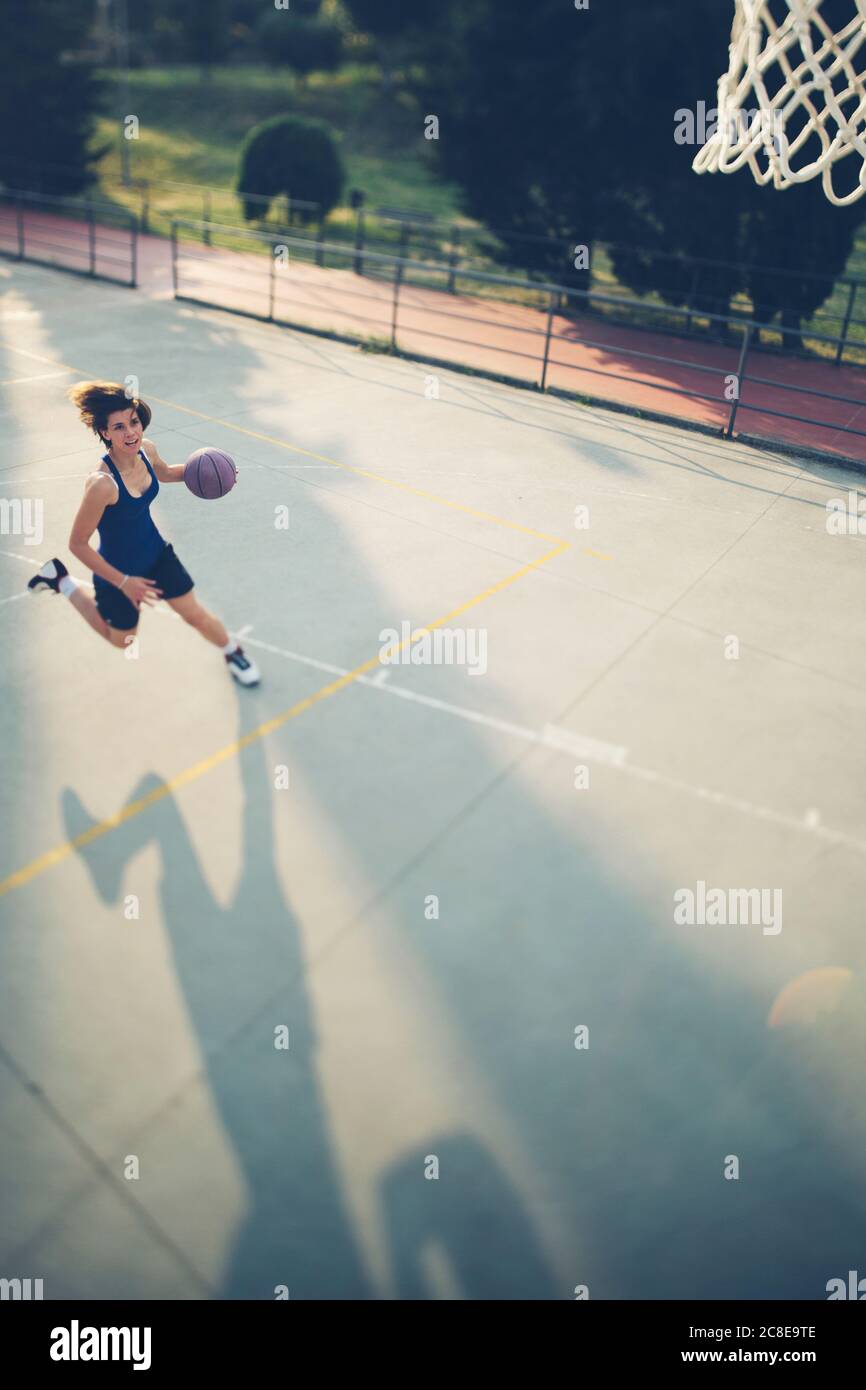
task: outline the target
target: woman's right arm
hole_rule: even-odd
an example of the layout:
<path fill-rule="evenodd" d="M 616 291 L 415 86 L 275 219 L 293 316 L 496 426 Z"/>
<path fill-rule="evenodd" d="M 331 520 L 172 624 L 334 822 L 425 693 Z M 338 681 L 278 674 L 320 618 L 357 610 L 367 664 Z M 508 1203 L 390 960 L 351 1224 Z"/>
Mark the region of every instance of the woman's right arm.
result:
<path fill-rule="evenodd" d="M 95 574 L 119 588 L 138 606 L 143 599 L 155 601 L 155 593 L 150 597 L 156 586 L 153 581 L 126 575 L 105 560 L 89 542 L 107 505 L 113 505 L 117 494 L 114 482 L 109 475 L 97 475 L 87 480 L 83 498 L 70 533 L 69 546 L 71 553 Z"/>

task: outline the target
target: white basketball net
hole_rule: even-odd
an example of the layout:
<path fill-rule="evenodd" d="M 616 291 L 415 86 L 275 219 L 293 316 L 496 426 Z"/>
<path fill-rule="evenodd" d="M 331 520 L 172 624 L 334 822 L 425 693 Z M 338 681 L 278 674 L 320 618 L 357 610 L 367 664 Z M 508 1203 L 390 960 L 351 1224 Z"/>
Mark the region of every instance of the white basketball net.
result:
<path fill-rule="evenodd" d="M 821 0 L 737 0 L 732 36 L 729 71 L 720 78 L 718 93 L 718 128 L 694 159 L 694 171 L 732 173 L 748 163 L 757 182 L 783 188 L 820 177 L 827 197 L 838 206 L 848 205 L 866 193 L 866 53 L 859 57 L 866 40 L 866 0 L 848 0 L 852 18 L 835 33 L 821 15 Z M 840 195 L 833 182 L 837 164 L 853 155 L 856 159 L 846 167 L 848 191 Z"/>

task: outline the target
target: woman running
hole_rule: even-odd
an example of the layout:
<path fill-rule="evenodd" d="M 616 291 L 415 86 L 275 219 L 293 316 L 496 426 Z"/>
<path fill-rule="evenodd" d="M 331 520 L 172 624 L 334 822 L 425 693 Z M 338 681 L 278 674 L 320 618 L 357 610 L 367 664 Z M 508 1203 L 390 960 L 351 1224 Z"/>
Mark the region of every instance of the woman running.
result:
<path fill-rule="evenodd" d="M 122 385 L 108 382 L 80 382 L 68 391 L 82 421 L 108 448 L 97 471 L 89 475 L 69 539 L 69 551 L 94 574 L 94 598 L 86 593 L 57 557 L 47 562 L 27 585 L 33 593 L 50 592 L 66 596 L 91 627 L 114 646 L 125 647 L 136 637 L 141 607 L 164 599 L 183 619 L 222 651 L 229 672 L 242 685 L 258 684 L 260 672 L 219 620 L 204 608 L 193 593 L 193 579 L 158 530 L 149 512 L 161 483 L 180 482 L 185 466 L 167 464 L 144 434 L 153 415 L 145 401 L 128 397 Z M 95 530 L 99 536 L 98 550 L 90 543 Z"/>

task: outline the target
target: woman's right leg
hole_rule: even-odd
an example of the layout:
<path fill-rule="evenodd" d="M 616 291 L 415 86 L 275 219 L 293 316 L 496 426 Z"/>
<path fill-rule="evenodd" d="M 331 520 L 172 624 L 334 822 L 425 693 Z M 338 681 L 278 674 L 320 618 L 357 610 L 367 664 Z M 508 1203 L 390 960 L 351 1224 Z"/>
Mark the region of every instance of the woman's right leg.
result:
<path fill-rule="evenodd" d="M 79 585 L 68 596 L 69 602 L 82 616 L 95 632 L 114 645 L 113 636 L 115 632 L 99 613 L 95 599 Z"/>
<path fill-rule="evenodd" d="M 115 629 L 109 628 L 108 633 L 108 639 L 113 646 L 120 648 L 127 648 L 135 639 L 137 635 L 137 627 L 129 629 Z"/>
<path fill-rule="evenodd" d="M 87 623 L 114 647 L 127 648 L 137 635 L 137 626 L 129 629 L 117 629 L 110 626 L 99 613 L 95 599 L 79 586 L 68 596 L 71 604 L 84 618 Z"/>
<path fill-rule="evenodd" d="M 55 558 L 46 563 L 29 582 L 28 589 L 38 594 L 48 591 L 65 596 L 93 630 L 112 645 L 121 648 L 128 647 L 137 634 L 137 615 L 135 607 L 122 595 L 113 593 L 114 616 L 116 620 L 133 620 L 130 626 L 126 628 L 111 626 L 101 614 L 94 594 L 86 592 L 79 583 L 69 575 L 63 562 Z"/>
<path fill-rule="evenodd" d="M 100 614 L 94 597 L 79 586 L 68 594 L 69 601 L 95 631 L 113 646 L 120 648 L 127 648 L 137 636 L 137 625 L 126 629 L 111 626 Z"/>

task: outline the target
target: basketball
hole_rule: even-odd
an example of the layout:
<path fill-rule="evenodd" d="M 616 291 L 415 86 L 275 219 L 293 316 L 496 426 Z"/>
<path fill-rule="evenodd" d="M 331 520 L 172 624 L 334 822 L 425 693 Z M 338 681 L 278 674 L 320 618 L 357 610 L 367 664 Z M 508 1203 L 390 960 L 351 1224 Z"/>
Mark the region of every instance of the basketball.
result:
<path fill-rule="evenodd" d="M 185 460 L 184 471 L 184 481 L 187 487 L 196 497 L 207 500 L 214 500 L 227 494 L 234 486 L 237 479 L 237 468 L 232 458 L 227 454 L 217 449 L 206 447 L 195 451 Z"/>

